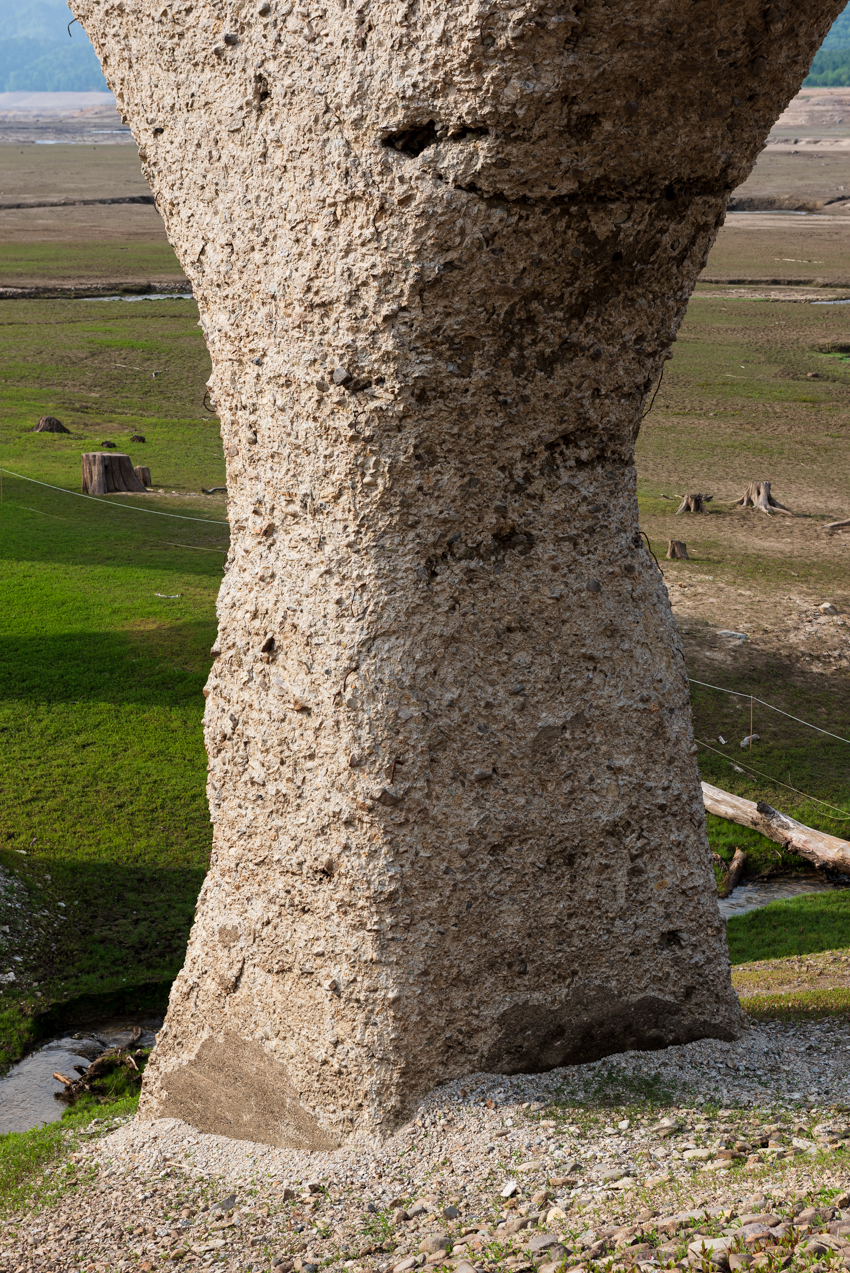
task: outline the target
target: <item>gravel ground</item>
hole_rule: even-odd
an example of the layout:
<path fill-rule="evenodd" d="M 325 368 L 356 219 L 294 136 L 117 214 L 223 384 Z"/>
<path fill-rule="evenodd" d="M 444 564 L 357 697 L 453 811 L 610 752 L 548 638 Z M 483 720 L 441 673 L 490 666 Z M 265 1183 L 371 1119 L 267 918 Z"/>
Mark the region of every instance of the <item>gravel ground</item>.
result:
<path fill-rule="evenodd" d="M 575 1267 L 702 1265 L 693 1243 L 712 1243 L 714 1266 L 827 1267 L 849 1256 L 850 1219 L 850 1114 L 850 1026 L 835 1018 L 815 1025 L 759 1024 L 734 1045 L 704 1041 L 655 1053 L 631 1053 L 535 1076 L 477 1075 L 441 1088 L 423 1101 L 413 1120 L 379 1149 L 327 1153 L 281 1150 L 199 1133 L 179 1120 L 92 1126 L 71 1159 L 54 1168 L 47 1187 L 54 1197 L 43 1209 L 6 1220 L 0 1241 L 1 1272 L 151 1270 L 175 1261 L 191 1267 L 317 1272 L 323 1268 L 404 1273 L 420 1266 L 457 1270 L 566 1270 Z"/>

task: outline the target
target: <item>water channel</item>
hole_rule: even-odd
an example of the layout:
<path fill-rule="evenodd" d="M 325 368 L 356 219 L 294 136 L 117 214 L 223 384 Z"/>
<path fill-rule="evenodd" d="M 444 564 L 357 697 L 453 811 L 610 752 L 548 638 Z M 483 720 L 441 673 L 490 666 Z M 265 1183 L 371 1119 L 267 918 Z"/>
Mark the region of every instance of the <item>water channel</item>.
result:
<path fill-rule="evenodd" d="M 86 1067 L 108 1048 L 129 1045 L 134 1027 L 139 1026 L 143 1032 L 136 1046 L 151 1047 L 155 1045 L 155 1033 L 163 1023 L 161 1018 L 139 1017 L 120 1017 L 107 1020 L 92 1026 L 78 1029 L 50 1041 L 11 1068 L 8 1074 L 0 1080 L 0 1133 L 18 1132 L 57 1121 L 69 1106 L 55 1098 L 64 1090 L 64 1085 L 53 1078 L 54 1071 L 76 1078 L 75 1066 Z"/>
<path fill-rule="evenodd" d="M 767 905 L 772 902 L 779 901 L 806 894 L 830 891 L 848 886 L 830 882 L 820 872 L 812 872 L 762 881 L 747 882 L 735 888 L 728 898 L 718 899 L 719 910 L 724 919 L 743 914 Z"/>

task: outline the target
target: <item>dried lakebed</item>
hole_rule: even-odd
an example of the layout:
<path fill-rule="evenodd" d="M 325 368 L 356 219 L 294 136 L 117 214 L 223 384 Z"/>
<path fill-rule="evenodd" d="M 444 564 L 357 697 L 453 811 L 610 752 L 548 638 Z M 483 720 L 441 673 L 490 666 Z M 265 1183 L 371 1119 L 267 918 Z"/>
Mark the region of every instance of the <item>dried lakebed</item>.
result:
<path fill-rule="evenodd" d="M 0 1251 L 2 1273 L 87 1269 L 95 1273 L 174 1266 L 272 1269 L 410 1270 L 423 1266 L 476 1270 L 592 1267 L 597 1262 L 663 1267 L 688 1256 L 688 1245 L 705 1239 L 719 1264 L 736 1268 L 762 1247 L 780 1246 L 776 1255 L 801 1267 L 850 1255 L 841 1232 L 827 1233 L 808 1248 L 814 1230 L 850 1228 L 850 1197 L 841 1195 L 850 1182 L 850 1119 L 837 1108 L 850 1103 L 850 1026 L 832 1019 L 819 1025 L 753 1027 L 734 1045 L 707 1040 L 655 1053 L 630 1053 L 537 1076 L 478 1076 L 443 1087 L 422 1103 L 415 1119 L 380 1149 L 326 1153 L 280 1150 L 202 1133 L 176 1120 L 94 1127 L 47 1176 L 44 1208 L 7 1220 Z"/>

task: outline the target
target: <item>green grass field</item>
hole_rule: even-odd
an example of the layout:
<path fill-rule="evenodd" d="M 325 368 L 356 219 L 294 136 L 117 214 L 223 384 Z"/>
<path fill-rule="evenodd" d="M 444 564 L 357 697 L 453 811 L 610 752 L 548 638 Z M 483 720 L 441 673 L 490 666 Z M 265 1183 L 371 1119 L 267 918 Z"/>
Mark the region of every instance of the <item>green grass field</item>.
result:
<path fill-rule="evenodd" d="M 202 736 L 203 688 L 216 629 L 214 608 L 229 538 L 223 500 L 197 495 L 201 485 L 223 485 L 224 471 L 217 421 L 199 409 L 209 365 L 193 302 L 62 302 L 7 302 L 0 306 L 0 461 L 5 469 L 0 521 L 0 870 L 19 882 L 18 893 L 0 892 L 0 920 L 18 957 L 15 983 L 4 987 L 0 1025 L 0 1057 L 11 1060 L 31 1033 L 20 1016 L 84 996 L 83 1008 L 102 1002 L 150 1006 L 179 968 L 212 841 L 204 790 L 206 762 Z M 149 465 L 169 494 L 95 501 L 78 497 L 81 451 L 94 449 L 105 435 Z M 57 414 L 75 435 L 32 434 L 32 423 L 43 413 Z M 84 406 L 96 396 L 108 404 L 94 429 Z M 9 475 L 11 471 L 63 488 L 57 491 Z M 139 430 L 148 441 L 131 447 L 129 433 Z M 0 973 L 11 956 L 0 949 Z M 115 369 L 125 359 L 138 370 Z"/>
<path fill-rule="evenodd" d="M 26 1210 L 31 1213 L 80 1185 L 91 1172 L 75 1167 L 69 1156 L 83 1145 L 78 1134 L 85 1129 L 90 1129 L 95 1120 L 102 1120 L 101 1130 L 105 1132 L 115 1125 L 113 1120 L 124 1120 L 133 1116 L 138 1105 L 138 1096 L 131 1096 L 103 1105 L 86 1104 L 67 1110 L 61 1120 L 21 1133 L 0 1134 L 0 1215 Z"/>
<path fill-rule="evenodd" d="M 850 575 L 843 540 L 831 540 L 820 529 L 826 521 L 847 515 L 850 362 L 826 351 L 850 342 L 846 308 L 696 294 L 651 415 L 645 420 L 638 446 L 639 498 L 642 524 L 662 565 L 680 626 L 690 676 L 735 692 L 736 698 L 694 684 L 691 694 L 702 778 L 751 800 L 764 800 L 808 824 L 850 839 L 850 744 L 822 735 L 756 704 L 753 723 L 760 740 L 746 755 L 738 745 L 749 730 L 749 694 L 850 740 L 850 687 L 846 609 L 850 599 Z M 805 866 L 756 832 L 709 817 L 712 849 L 729 860 L 738 845 L 748 851 L 748 873 Z M 776 495 L 799 515 L 793 518 L 765 516 L 733 507 L 748 480 L 770 478 Z M 676 502 L 662 498 L 687 490 L 713 493 L 707 516 L 675 516 Z M 664 561 L 668 538 L 687 540 L 690 562 Z M 834 620 L 815 620 L 817 602 L 834 601 L 842 611 Z M 718 628 L 746 632 L 747 642 L 729 647 L 716 636 Z"/>
<path fill-rule="evenodd" d="M 186 278 L 169 243 L 142 242 L 8 243 L 0 245 L 0 286 L 8 287 L 21 286 L 46 280 L 58 285 L 73 283 L 84 279 L 95 286 L 107 281 L 145 279 L 166 282 L 173 279 L 175 287 L 186 284 Z"/>
<path fill-rule="evenodd" d="M 778 902 L 730 919 L 726 924 L 731 964 L 736 965 L 761 960 L 782 958 L 850 947 L 850 889 L 834 892 L 804 895 Z"/>

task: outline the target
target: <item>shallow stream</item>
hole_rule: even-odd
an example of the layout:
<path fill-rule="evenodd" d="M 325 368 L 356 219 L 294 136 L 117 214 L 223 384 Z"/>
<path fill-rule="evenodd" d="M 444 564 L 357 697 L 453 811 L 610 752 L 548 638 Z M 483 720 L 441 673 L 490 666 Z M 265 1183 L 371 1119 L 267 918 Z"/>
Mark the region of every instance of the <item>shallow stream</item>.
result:
<path fill-rule="evenodd" d="M 771 903 L 810 893 L 816 893 L 846 888 L 846 885 L 833 884 L 817 871 L 805 874 L 778 878 L 761 882 L 747 882 L 735 888 L 728 898 L 718 899 L 720 912 L 724 919 L 743 914 Z"/>
<path fill-rule="evenodd" d="M 121 1017 L 112 1019 L 64 1035 L 49 1042 L 11 1068 L 8 1074 L 0 1080 L 0 1133 L 18 1132 L 59 1120 L 69 1106 L 55 1098 L 64 1090 L 64 1084 L 52 1078 L 55 1070 L 73 1079 L 77 1077 L 75 1066 L 85 1067 L 108 1048 L 129 1045 L 134 1027 L 139 1026 L 144 1031 L 137 1046 L 152 1047 L 155 1043 L 155 1032 L 162 1025 L 161 1018 L 137 1018 Z"/>

